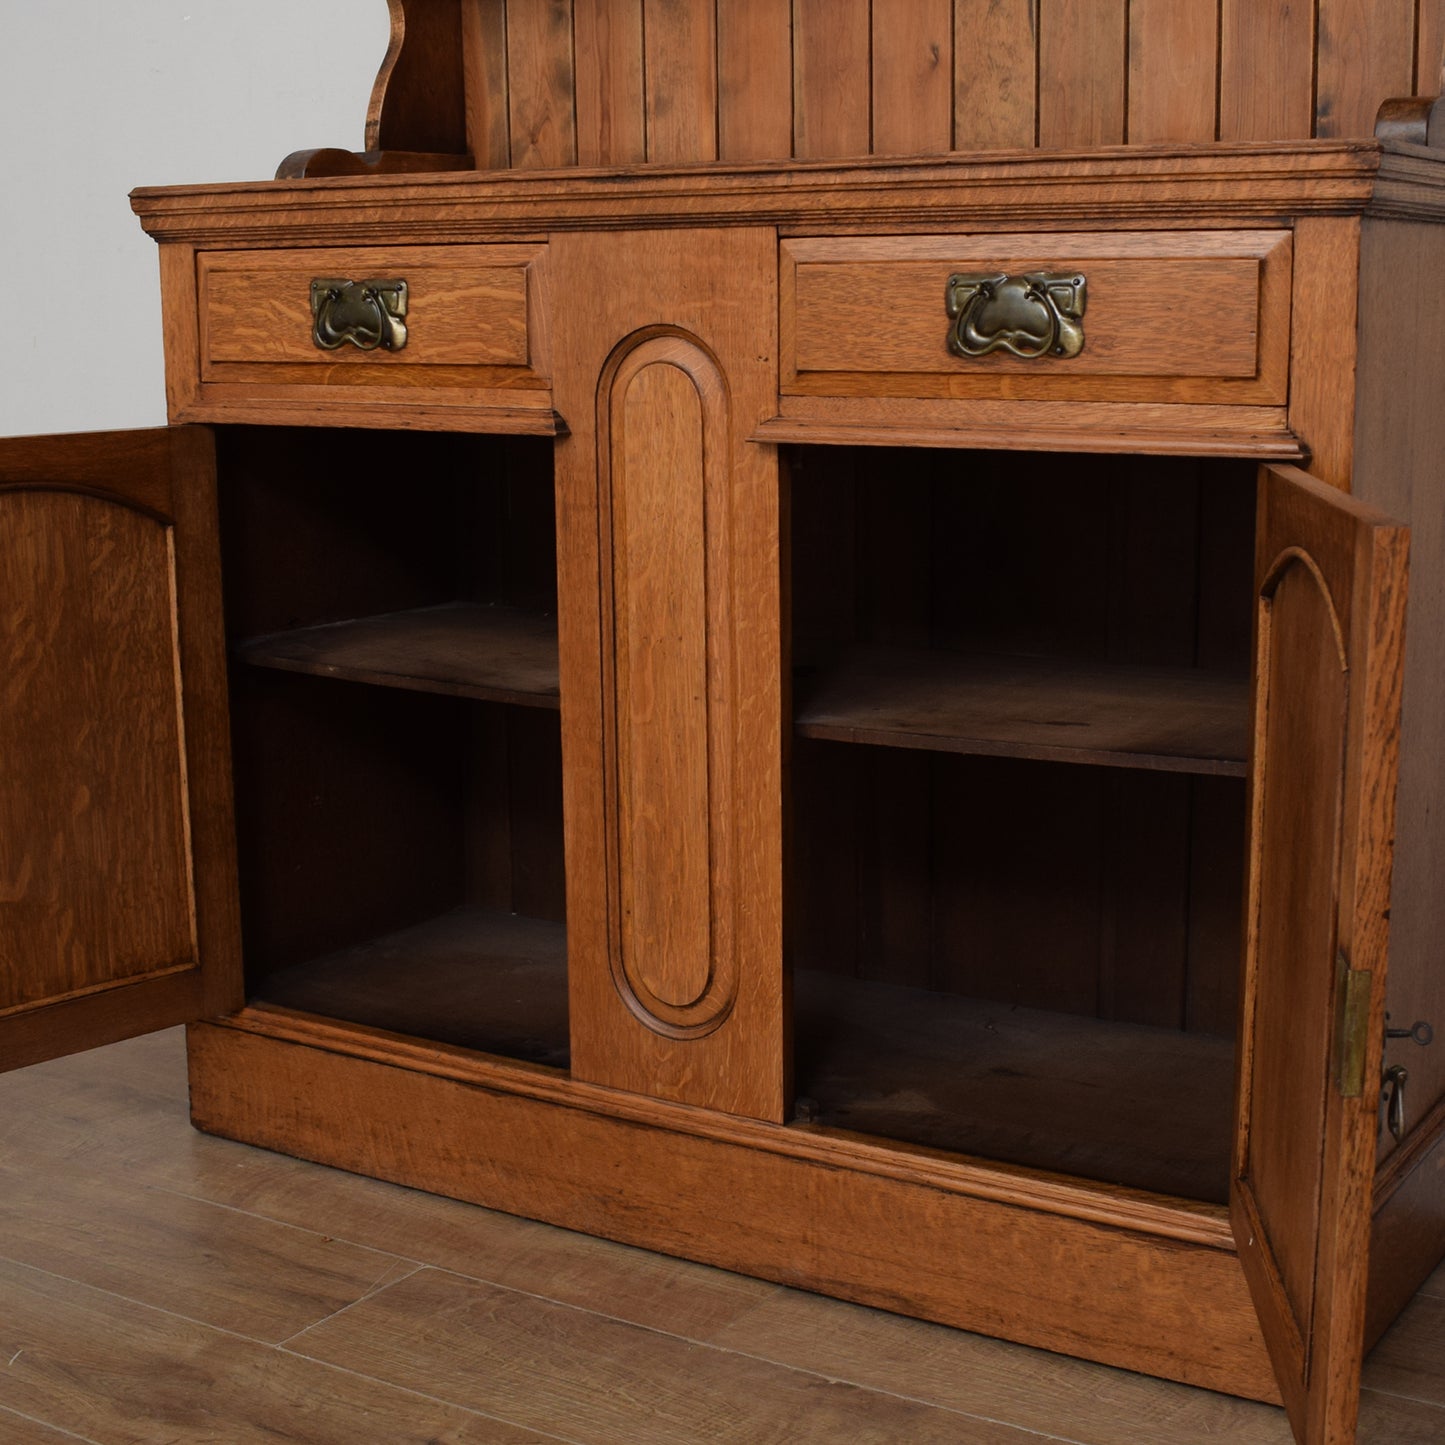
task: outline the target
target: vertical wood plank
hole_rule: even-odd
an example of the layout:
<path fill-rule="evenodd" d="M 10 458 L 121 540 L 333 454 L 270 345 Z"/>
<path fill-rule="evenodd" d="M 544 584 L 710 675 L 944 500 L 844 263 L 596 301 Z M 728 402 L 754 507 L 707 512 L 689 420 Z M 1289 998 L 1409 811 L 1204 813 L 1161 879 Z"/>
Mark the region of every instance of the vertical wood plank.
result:
<path fill-rule="evenodd" d="M 1320 137 L 1367 137 L 1373 134 L 1376 114 L 1383 100 L 1412 94 L 1414 50 L 1414 0 L 1319 0 L 1315 132 Z"/>
<path fill-rule="evenodd" d="M 1215 138 L 1216 123 L 1218 14 L 1217 0 L 1129 0 L 1127 140 L 1132 143 L 1207 142 Z"/>
<path fill-rule="evenodd" d="M 1125 139 L 1126 35 L 1127 21 L 1126 0 L 1038 0 L 1038 142 L 1041 147 L 1076 147 L 1119 144 Z"/>
<path fill-rule="evenodd" d="M 1314 7 L 1295 0 L 1221 0 L 1219 140 L 1238 141 L 1308 138 L 1313 132 Z"/>
<path fill-rule="evenodd" d="M 1290 427 L 1310 448 L 1310 473 L 1346 491 L 1352 484 L 1357 356 L 1354 347 L 1340 337 L 1339 317 L 1357 315 L 1361 224 L 1358 219 L 1334 220 L 1304 217 L 1295 225 L 1292 293 Z"/>
<path fill-rule="evenodd" d="M 871 136 L 870 35 L 869 0 L 794 0 L 794 154 L 800 158 L 834 158 L 868 155 Z"/>
<path fill-rule="evenodd" d="M 621 165 L 645 160 L 642 0 L 573 0 L 577 146 L 578 165 Z"/>
<path fill-rule="evenodd" d="M 506 11 L 511 166 L 518 168 L 544 168 L 574 165 L 577 160 L 571 0 L 507 0 Z"/>
<path fill-rule="evenodd" d="M 1445 63 L 1445 0 L 1418 0 L 1417 6 L 1414 93 L 1418 95 L 1437 95 L 1442 90 L 1442 67 Z"/>
<path fill-rule="evenodd" d="M 1035 0 L 956 0 L 954 27 L 954 148 L 961 150 L 1034 146 L 1037 136 L 1037 97 L 1038 63 Z"/>
<path fill-rule="evenodd" d="M 872 0 L 872 152 L 883 156 L 945 152 L 952 147 L 953 109 L 953 25 L 952 0 Z"/>
<path fill-rule="evenodd" d="M 1170 1028 L 1182 1027 L 1185 1012 L 1189 865 L 1189 779 L 1177 775 L 1109 769 L 1105 778 L 1099 1005 L 1100 1017 Z"/>
<path fill-rule="evenodd" d="M 1243 856 L 1247 829 L 1244 785 L 1240 779 L 1198 777 L 1190 780 L 1192 796 L 1187 976 L 1184 1025 L 1188 1030 L 1228 1037 L 1234 1033 L 1238 1020 L 1243 901 Z"/>
<path fill-rule="evenodd" d="M 793 52 L 791 0 L 716 0 L 718 67 L 719 157 L 726 160 L 785 159 L 792 155 L 793 129 Z"/>
<path fill-rule="evenodd" d="M 711 6 L 698 5 L 692 0 L 645 0 L 644 28 L 647 160 L 655 162 L 689 162 L 717 159 L 717 67 L 715 17 Z"/>
<path fill-rule="evenodd" d="M 466 99 L 466 129 L 469 148 L 478 169 L 507 168 L 510 164 L 510 129 L 507 62 L 506 0 L 472 0 L 462 10 L 462 41 Z"/>

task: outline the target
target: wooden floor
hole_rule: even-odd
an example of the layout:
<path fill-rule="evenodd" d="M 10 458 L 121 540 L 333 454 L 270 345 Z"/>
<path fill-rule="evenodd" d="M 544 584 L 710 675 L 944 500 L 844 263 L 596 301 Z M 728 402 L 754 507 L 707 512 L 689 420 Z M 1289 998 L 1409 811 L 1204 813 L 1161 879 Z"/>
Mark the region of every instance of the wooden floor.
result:
<path fill-rule="evenodd" d="M 1280 1411 L 814 1297 L 328 1170 L 194 1133 L 186 1120 L 182 1037 L 176 1031 L 0 1077 L 0 1443 L 50 1445 L 54 1442 L 286 1442 L 351 1445 L 544 1441 L 753 1445 L 1086 1442 L 1090 1445 L 1284 1445 L 1290 1438 Z M 1367 1363 L 1361 1439 L 1369 1445 L 1438 1445 L 1445 1440 L 1445 1269 L 1435 1275 Z"/>

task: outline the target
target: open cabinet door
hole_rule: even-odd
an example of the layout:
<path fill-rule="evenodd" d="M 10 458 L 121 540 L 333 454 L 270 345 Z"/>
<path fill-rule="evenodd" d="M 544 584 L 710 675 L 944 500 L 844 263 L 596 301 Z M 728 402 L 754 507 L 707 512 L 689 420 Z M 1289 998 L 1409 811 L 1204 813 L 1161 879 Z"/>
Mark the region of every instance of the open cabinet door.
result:
<path fill-rule="evenodd" d="M 1265 467 L 1260 478 L 1249 883 L 1238 1115 L 1230 1214 L 1240 1254 L 1296 1436 L 1309 1445 L 1342 1445 L 1353 1440 L 1358 1404 L 1382 1039 L 1407 563 L 1406 529 L 1292 467 Z"/>
<path fill-rule="evenodd" d="M 241 988 L 212 437 L 205 429 L 185 429 L 0 440 L 0 1071 L 226 1010 L 238 1004 Z"/>

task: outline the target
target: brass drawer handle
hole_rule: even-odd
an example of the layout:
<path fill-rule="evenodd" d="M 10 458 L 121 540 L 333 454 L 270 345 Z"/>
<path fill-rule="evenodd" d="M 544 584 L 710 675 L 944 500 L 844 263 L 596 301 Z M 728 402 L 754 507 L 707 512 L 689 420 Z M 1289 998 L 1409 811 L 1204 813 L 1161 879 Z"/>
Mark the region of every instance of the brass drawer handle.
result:
<path fill-rule="evenodd" d="M 367 280 L 359 281 L 331 278 L 317 278 L 310 283 L 310 303 L 314 320 L 312 336 L 317 348 L 333 350 L 348 342 L 365 351 L 380 349 L 397 352 L 406 346 L 407 329 L 402 319 L 407 313 L 408 289 L 406 280 Z"/>
<path fill-rule="evenodd" d="M 1081 273 L 1032 272 L 1015 275 L 1004 273 L 956 273 L 949 276 L 946 291 L 946 314 L 955 320 L 948 334 L 948 349 L 958 355 L 976 359 L 999 349 L 1025 359 L 1075 357 L 1085 346 L 1082 323 L 1086 302 L 1086 276 Z"/>

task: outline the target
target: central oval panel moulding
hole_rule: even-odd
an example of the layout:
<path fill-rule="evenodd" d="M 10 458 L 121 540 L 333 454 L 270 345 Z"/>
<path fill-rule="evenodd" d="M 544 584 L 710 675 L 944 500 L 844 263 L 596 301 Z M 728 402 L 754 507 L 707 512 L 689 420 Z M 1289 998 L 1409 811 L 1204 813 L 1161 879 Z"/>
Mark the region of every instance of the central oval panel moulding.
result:
<path fill-rule="evenodd" d="M 715 914 L 720 869 L 726 871 L 727 780 L 717 777 L 715 731 L 726 703 L 726 578 L 716 575 L 726 556 L 726 392 L 712 357 L 686 338 L 670 335 L 645 339 L 612 368 L 602 400 L 607 429 L 605 496 L 611 535 L 610 618 L 615 662 L 609 723 L 616 829 L 613 842 L 614 974 L 631 1009 L 647 1024 L 665 1033 L 707 1031 L 731 1010 L 735 985 L 723 928 Z"/>

